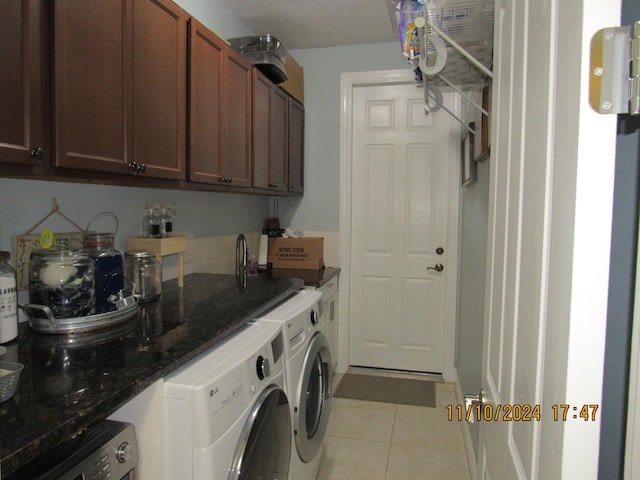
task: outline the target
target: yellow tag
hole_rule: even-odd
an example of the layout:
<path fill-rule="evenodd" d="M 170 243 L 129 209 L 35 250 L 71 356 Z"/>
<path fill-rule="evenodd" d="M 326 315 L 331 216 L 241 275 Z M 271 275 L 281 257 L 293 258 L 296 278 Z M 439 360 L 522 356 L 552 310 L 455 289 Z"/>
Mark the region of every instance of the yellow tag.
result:
<path fill-rule="evenodd" d="M 54 234 L 51 229 L 46 229 L 41 233 L 40 238 L 40 246 L 44 249 L 50 249 L 54 242 Z"/>
<path fill-rule="evenodd" d="M 0 367 L 0 377 L 13 373 L 12 371 L 5 369 L 1 369 Z"/>

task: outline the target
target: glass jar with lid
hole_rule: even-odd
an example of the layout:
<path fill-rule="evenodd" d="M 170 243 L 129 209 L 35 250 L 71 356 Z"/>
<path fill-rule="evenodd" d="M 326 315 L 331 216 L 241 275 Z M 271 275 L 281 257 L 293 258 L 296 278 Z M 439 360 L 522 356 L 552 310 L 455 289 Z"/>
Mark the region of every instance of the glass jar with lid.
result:
<path fill-rule="evenodd" d="M 162 267 L 161 263 L 152 252 L 136 250 L 127 250 L 124 255 L 124 270 L 125 282 L 127 289 L 132 288 L 133 294 L 141 303 L 150 302 L 158 298 L 162 291 Z"/>
<path fill-rule="evenodd" d="M 55 318 L 73 318 L 86 316 L 94 313 L 94 263 L 86 250 L 70 248 L 67 243 L 58 241 L 52 248 L 35 250 L 31 253 L 29 269 L 29 293 L 30 303 L 50 307 Z"/>
<path fill-rule="evenodd" d="M 115 295 L 115 299 L 124 288 L 123 263 L 123 258 L 122 253 L 114 248 L 114 233 L 105 233 L 85 232 L 83 243 L 84 246 L 95 263 L 95 313 L 98 314 L 108 312 L 116 309 L 116 305 L 111 300 Z"/>
<path fill-rule="evenodd" d="M 17 286 L 16 275 L 14 270 L 9 263 L 10 255 L 9 251 L 0 251 L 0 343 L 5 343 L 15 339 L 18 335 L 17 293 Z"/>

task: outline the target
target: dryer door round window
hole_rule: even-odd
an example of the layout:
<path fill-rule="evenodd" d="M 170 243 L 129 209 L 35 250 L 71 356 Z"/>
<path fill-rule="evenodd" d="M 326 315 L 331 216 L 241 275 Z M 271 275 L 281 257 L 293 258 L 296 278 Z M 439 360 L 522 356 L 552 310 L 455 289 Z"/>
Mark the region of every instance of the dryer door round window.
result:
<path fill-rule="evenodd" d="M 258 478 L 269 478 L 275 471 L 278 475 L 278 479 L 288 479 L 289 461 L 291 446 L 291 428 L 289 403 L 285 392 L 276 385 L 270 385 L 261 394 L 248 417 L 240 438 L 230 469 L 228 480 L 252 480 Z"/>
<path fill-rule="evenodd" d="M 306 462 L 312 461 L 320 451 L 327 426 L 330 412 L 332 375 L 331 368 L 331 358 L 327 340 L 321 333 L 316 333 L 309 343 L 303 364 L 301 377 L 297 392 L 297 401 L 294 418 L 295 443 L 300 458 Z"/>

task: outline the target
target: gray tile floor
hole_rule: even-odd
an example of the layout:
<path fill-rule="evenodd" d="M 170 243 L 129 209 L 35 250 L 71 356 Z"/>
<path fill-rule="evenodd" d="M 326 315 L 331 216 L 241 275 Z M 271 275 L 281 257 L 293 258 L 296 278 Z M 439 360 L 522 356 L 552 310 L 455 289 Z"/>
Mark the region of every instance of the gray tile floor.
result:
<path fill-rule="evenodd" d="M 436 387 L 436 408 L 422 407 L 345 399 L 334 399 L 317 480 L 393 480 L 422 479 L 469 480 L 469 476 L 460 422 L 447 420 L 446 404 L 456 404 L 454 384 L 438 383 Z"/>

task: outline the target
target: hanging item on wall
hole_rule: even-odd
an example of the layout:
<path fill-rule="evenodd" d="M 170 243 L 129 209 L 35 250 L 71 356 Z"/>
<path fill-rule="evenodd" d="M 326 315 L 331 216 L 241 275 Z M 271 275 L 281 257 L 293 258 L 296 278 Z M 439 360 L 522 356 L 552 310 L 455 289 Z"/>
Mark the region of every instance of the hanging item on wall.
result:
<path fill-rule="evenodd" d="M 32 250 L 45 249 L 51 248 L 56 240 L 65 240 L 70 243 L 74 243 L 78 245 L 82 244 L 84 229 L 62 212 L 59 207 L 56 198 L 53 198 L 53 205 L 51 211 L 24 234 L 16 236 L 15 249 L 15 267 L 17 279 L 17 286 L 18 290 L 26 290 L 29 286 L 29 263 Z M 35 230 L 54 214 L 60 215 L 78 230 L 73 232 L 54 233 L 51 229 L 47 228 L 38 234 L 32 234 Z"/>

